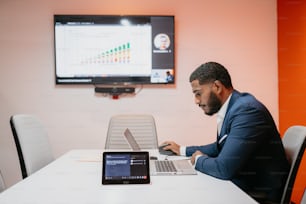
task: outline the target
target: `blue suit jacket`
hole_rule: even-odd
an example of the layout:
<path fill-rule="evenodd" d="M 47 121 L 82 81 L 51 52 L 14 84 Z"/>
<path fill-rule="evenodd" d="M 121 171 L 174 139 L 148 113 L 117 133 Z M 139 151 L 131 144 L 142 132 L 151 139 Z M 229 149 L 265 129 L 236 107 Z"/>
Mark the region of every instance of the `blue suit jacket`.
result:
<path fill-rule="evenodd" d="M 286 158 L 281 139 L 273 119 L 271 115 L 264 105 L 251 95 L 247 93 L 240 93 L 235 90 L 232 94 L 224 120 L 220 134 L 215 142 L 211 144 L 202 146 L 192 146 L 186 148 L 186 155 L 191 156 L 197 149 L 207 155 L 198 158 L 195 168 L 204 173 L 222 179 L 231 180 L 242 189 L 249 194 L 255 194 L 259 193 L 265 195 L 267 200 L 276 201 L 280 201 L 283 189 L 289 170 L 289 164 Z"/>

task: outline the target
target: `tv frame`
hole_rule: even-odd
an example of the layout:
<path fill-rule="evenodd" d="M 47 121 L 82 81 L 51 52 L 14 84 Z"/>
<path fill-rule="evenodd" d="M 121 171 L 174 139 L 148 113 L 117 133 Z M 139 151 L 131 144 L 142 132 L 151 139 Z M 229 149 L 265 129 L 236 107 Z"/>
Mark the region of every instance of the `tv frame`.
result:
<path fill-rule="evenodd" d="M 171 84 L 175 84 L 175 43 L 175 19 L 174 15 L 84 15 L 54 14 L 54 38 L 55 74 L 55 78 L 56 84 L 86 84 L 103 85 L 112 86 L 139 85 L 150 85 Z M 152 63 L 151 72 L 152 72 L 150 77 L 146 76 L 96 76 L 90 76 L 82 77 L 84 76 L 76 77 L 77 76 L 69 77 L 61 77 L 57 75 L 57 66 L 56 37 L 56 25 L 58 20 L 70 22 L 74 22 L 78 23 L 83 22 L 88 22 L 88 19 L 93 19 L 99 22 L 99 20 L 104 21 L 109 19 L 111 24 L 112 24 L 114 19 L 120 19 L 127 18 L 137 22 L 135 23 L 145 23 L 146 20 L 149 19 L 151 24 L 151 18 L 166 18 L 172 21 L 168 33 L 166 33 L 169 37 L 170 41 L 170 45 L 166 49 L 167 53 L 163 50 L 159 50 L 155 47 L 154 42 L 154 37 L 158 34 L 152 29 L 151 45 L 152 49 L 151 53 Z M 171 62 L 169 67 L 160 67 L 160 69 L 155 69 L 158 67 L 154 67 L 153 62 L 154 55 L 164 55 L 166 54 L 171 55 Z M 171 82 L 163 81 L 159 81 L 153 82 L 152 78 L 154 70 L 161 72 L 165 72 L 170 71 L 174 78 Z"/>

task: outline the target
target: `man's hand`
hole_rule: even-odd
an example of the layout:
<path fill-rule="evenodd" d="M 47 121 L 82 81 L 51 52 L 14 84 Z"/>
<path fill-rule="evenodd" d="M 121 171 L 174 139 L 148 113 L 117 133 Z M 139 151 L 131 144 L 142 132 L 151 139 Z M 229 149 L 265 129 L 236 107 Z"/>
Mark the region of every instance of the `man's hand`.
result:
<path fill-rule="evenodd" d="M 201 156 L 206 155 L 201 152 L 197 150 L 197 151 L 193 153 L 191 158 L 191 162 L 194 166 L 196 158 L 197 156 Z"/>
<path fill-rule="evenodd" d="M 167 144 L 169 144 L 162 149 L 166 150 L 170 150 L 177 154 L 178 155 L 180 155 L 180 145 L 179 145 L 173 141 L 166 141 L 162 143 L 162 145 Z"/>

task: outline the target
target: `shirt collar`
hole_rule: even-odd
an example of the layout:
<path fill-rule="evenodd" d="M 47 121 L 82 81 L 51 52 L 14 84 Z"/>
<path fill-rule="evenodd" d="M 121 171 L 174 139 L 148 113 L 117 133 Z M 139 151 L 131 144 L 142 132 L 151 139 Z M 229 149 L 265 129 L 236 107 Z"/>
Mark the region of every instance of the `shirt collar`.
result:
<path fill-rule="evenodd" d="M 221 122 L 224 118 L 227 110 L 227 108 L 229 104 L 230 99 L 232 95 L 231 93 L 225 102 L 221 107 L 217 114 L 217 120 L 221 120 Z"/>

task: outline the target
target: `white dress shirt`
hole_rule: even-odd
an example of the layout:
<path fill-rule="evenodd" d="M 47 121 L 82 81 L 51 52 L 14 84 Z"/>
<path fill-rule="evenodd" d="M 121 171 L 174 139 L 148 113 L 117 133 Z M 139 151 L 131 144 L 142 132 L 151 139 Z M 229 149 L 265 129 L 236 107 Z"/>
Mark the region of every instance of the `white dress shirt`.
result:
<path fill-rule="evenodd" d="M 232 95 L 231 93 L 229 96 L 218 112 L 217 115 L 217 132 L 219 136 L 222 127 L 225 116 L 228 106 L 230 99 Z"/>

